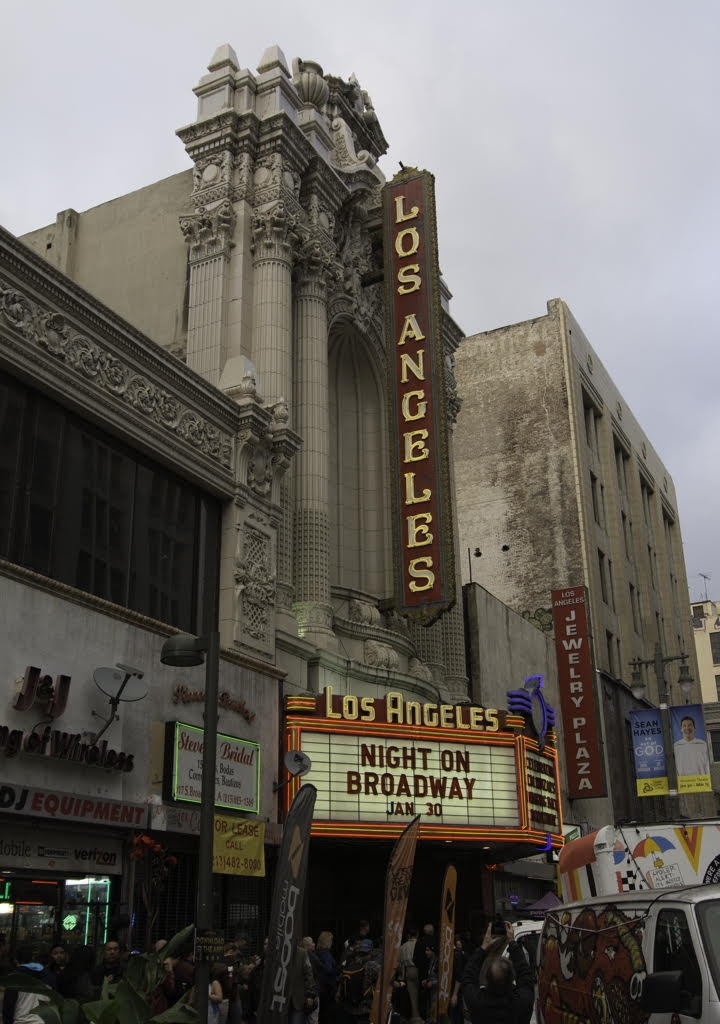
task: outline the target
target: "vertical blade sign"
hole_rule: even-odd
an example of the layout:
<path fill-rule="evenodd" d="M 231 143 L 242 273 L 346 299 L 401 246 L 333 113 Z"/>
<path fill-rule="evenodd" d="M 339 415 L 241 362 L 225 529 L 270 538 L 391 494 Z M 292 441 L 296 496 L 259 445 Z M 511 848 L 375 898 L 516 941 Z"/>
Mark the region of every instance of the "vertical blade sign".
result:
<path fill-rule="evenodd" d="M 595 690 L 595 674 L 592 656 L 587 604 L 587 590 L 583 587 L 572 587 L 552 592 L 552 606 L 567 768 L 568 794 L 571 799 L 583 797 L 598 797 L 606 795 Z"/>
<path fill-rule="evenodd" d="M 405 169 L 384 187 L 384 224 L 386 331 L 388 354 L 395 589 L 397 610 L 427 626 L 455 602 L 455 576 L 446 401 L 446 363 L 443 348 L 433 177 L 428 172 Z"/>

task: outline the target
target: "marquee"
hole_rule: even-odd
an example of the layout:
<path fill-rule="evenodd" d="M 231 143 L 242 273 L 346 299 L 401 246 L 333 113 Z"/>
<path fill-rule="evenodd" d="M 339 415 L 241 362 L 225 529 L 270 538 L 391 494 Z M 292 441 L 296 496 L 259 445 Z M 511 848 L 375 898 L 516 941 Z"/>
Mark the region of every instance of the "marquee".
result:
<path fill-rule="evenodd" d="M 420 839 L 524 842 L 535 845 L 563 845 L 557 757 L 552 733 L 543 750 L 524 716 L 475 705 L 456 705 L 411 701 L 392 691 L 383 698 L 334 695 L 329 686 L 320 697 L 302 696 L 286 698 L 286 750 L 301 750 L 313 762 L 309 772 L 285 786 L 288 805 L 302 784 L 311 782 L 317 790 L 312 830 L 313 836 L 396 837 L 414 815 L 421 815 Z"/>

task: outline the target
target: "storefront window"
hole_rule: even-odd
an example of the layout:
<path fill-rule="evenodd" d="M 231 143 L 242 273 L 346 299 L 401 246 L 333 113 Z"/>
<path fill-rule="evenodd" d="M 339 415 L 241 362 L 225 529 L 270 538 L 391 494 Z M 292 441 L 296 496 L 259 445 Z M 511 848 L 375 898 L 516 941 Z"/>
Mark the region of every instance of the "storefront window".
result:
<path fill-rule="evenodd" d="M 60 943 L 66 946 L 87 945 L 99 948 L 107 938 L 109 916 L 111 881 L 110 877 L 89 877 L 77 879 L 39 879 L 16 877 L 0 877 L 0 933 L 4 933 L 9 949 L 30 945 L 37 955 L 48 953 L 54 944 Z"/>
<path fill-rule="evenodd" d="M 65 891 L 60 924 L 60 941 L 65 945 L 80 943 L 98 948 L 106 941 L 109 917 L 110 879 L 106 877 L 88 877 L 76 880 L 68 880 L 65 884 Z"/>

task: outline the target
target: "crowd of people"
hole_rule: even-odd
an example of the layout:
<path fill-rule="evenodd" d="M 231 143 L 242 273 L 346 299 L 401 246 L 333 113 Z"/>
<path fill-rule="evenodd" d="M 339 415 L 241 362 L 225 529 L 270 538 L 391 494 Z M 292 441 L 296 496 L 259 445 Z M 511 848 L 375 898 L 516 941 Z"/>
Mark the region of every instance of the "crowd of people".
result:
<path fill-rule="evenodd" d="M 331 931 L 321 931 L 316 940 L 305 936 L 297 948 L 292 968 L 288 1024 L 368 1024 L 383 957 L 367 921 L 361 921 L 353 934 L 337 945 Z M 512 924 L 496 920 L 489 923 L 477 950 L 466 937 L 455 937 L 448 1016 L 452 1024 L 529 1024 L 533 1010 L 534 972 L 527 954 L 514 937 Z M 0 963 L 0 972 L 12 971 L 30 974 L 62 995 L 83 1003 L 97 998 L 123 978 L 130 955 L 115 938 L 106 941 L 99 955 L 90 946 L 54 946 L 45 959 L 33 954 L 33 949 L 18 948 L 15 957 Z M 267 940 L 261 951 L 252 951 L 246 938 L 240 935 L 225 947 L 223 960 L 211 965 L 208 999 L 208 1024 L 262 1024 L 259 1013 Z M 410 927 L 402 944 L 392 984 L 393 1024 L 427 1024 L 438 1019 L 438 946 L 433 924 L 427 923 L 420 932 Z M 164 970 L 163 978 L 146 996 L 154 1015 L 161 1013 L 181 1000 L 193 1001 L 194 967 L 192 948 L 163 958 L 164 940 L 154 946 Z M 38 993 L 6 989 L 2 1006 L 2 1024 L 43 1024 L 36 1008 L 43 999 Z"/>

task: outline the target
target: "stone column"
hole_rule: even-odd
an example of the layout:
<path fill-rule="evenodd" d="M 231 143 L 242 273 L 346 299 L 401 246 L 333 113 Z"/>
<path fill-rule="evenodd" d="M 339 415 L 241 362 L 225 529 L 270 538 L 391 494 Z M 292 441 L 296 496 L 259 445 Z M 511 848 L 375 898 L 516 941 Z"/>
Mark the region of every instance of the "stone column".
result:
<path fill-rule="evenodd" d="M 303 440 L 303 446 L 294 463 L 295 506 L 294 511 L 294 556 L 295 610 L 300 635 L 325 648 L 335 648 L 330 597 L 329 560 L 329 415 L 327 289 L 334 267 L 333 253 L 315 236 L 307 241 L 299 254 L 296 269 L 295 312 L 296 368 L 296 417 L 295 428 Z"/>
<path fill-rule="evenodd" d="M 256 212 L 252 225 L 254 281 L 253 296 L 253 355 L 257 373 L 258 390 L 265 403 L 270 405 L 291 399 L 292 377 L 292 281 L 291 276 L 294 246 L 297 240 L 295 216 L 287 211 L 283 199 Z"/>
<path fill-rule="evenodd" d="M 210 211 L 206 210 L 181 218 L 180 227 L 189 246 L 189 290 L 187 364 L 212 384 L 218 385 L 225 359 L 225 344 L 228 264 L 235 222 L 235 214 L 230 200 L 226 200 Z"/>
<path fill-rule="evenodd" d="M 266 405 L 285 408 L 289 418 L 289 403 L 292 397 L 292 275 L 293 253 L 296 242 L 296 216 L 288 211 L 283 200 L 279 199 L 265 205 L 256 211 L 252 222 L 253 278 L 253 358 L 256 369 L 259 395 Z M 292 480 L 287 474 L 283 479 L 278 497 L 281 511 L 277 540 L 277 561 L 278 627 L 285 632 L 296 635 L 297 627 L 292 610 L 293 591 L 292 530 Z"/>

